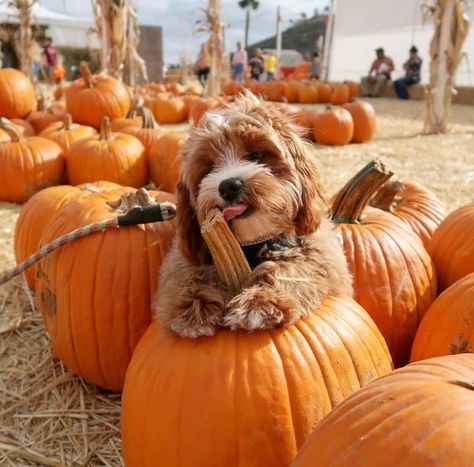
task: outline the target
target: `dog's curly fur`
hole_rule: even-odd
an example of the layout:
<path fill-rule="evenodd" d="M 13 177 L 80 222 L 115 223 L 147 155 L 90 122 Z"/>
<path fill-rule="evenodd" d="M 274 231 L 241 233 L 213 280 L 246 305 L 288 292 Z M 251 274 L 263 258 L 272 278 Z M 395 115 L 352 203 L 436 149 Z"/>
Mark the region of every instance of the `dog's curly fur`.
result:
<path fill-rule="evenodd" d="M 206 114 L 181 148 L 182 167 L 178 193 L 178 235 L 161 269 L 159 292 L 156 298 L 157 319 L 179 335 L 193 337 L 213 335 L 219 327 L 249 330 L 264 330 L 291 324 L 313 311 L 327 294 L 351 294 L 351 280 L 342 249 L 330 222 L 326 216 L 327 206 L 315 162 L 297 128 L 289 118 L 276 109 L 265 105 L 251 94 L 245 94 L 237 99 L 231 108 Z M 223 209 L 229 205 L 219 194 L 218 184 L 230 176 L 243 180 L 244 188 L 237 202 L 249 206 L 245 214 L 230 221 L 229 225 L 240 244 L 255 242 L 262 238 L 281 236 L 298 241 L 296 247 L 279 251 L 271 251 L 266 261 L 257 266 L 240 292 L 233 295 L 220 282 L 206 245 L 200 233 L 200 225 L 211 208 L 218 207 Z"/>

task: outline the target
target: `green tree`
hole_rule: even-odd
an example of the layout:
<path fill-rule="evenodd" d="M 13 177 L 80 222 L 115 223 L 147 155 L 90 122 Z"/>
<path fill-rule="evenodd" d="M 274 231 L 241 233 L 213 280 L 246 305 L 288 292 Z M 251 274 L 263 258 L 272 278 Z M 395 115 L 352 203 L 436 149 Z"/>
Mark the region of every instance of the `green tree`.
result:
<path fill-rule="evenodd" d="M 248 46 L 249 27 L 250 23 L 250 10 L 256 10 L 259 6 L 260 2 L 257 0 L 239 0 L 238 4 L 242 9 L 246 9 L 246 14 L 245 35 L 245 48 L 249 47 Z"/>

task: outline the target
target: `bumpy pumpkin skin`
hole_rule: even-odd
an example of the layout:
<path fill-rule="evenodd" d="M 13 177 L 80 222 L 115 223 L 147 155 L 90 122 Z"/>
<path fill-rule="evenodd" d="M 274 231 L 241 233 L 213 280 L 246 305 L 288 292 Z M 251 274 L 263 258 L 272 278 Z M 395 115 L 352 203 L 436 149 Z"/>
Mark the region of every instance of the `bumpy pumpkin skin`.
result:
<path fill-rule="evenodd" d="M 5 117 L 11 119 L 17 118 L 24 119 L 36 106 L 36 100 L 34 90 L 32 85 L 28 78 L 21 71 L 11 68 L 0 69 L 0 117 Z"/>
<path fill-rule="evenodd" d="M 62 149 L 55 143 L 45 138 L 33 136 L 20 141 L 0 144 L 0 200 L 17 203 L 23 203 L 38 191 L 46 187 L 59 184 L 62 178 L 64 170 L 64 159 Z"/>
<path fill-rule="evenodd" d="M 122 434 L 124 458 L 128 467 L 150 467 L 159 464 L 164 466 L 199 465 L 214 467 L 243 465 L 248 466 L 287 466 L 317 422 L 350 394 L 376 377 L 391 372 L 391 364 L 384 340 L 365 311 L 349 298 L 328 298 L 312 315 L 290 327 L 267 332 L 249 333 L 221 330 L 214 337 L 194 339 L 179 338 L 153 322 L 136 349 L 127 373 L 122 402 Z"/>
<path fill-rule="evenodd" d="M 437 271 L 440 291 L 444 290 L 458 280 L 470 273 L 474 272 L 474 243 L 473 239 L 474 223 L 474 201 L 450 213 L 439 226 L 434 233 L 428 245 L 428 250 L 433 259 Z"/>
<path fill-rule="evenodd" d="M 411 352 L 411 361 L 416 361 L 438 356 L 461 353 L 474 353 L 474 273 L 471 273 L 458 281 L 445 290 L 432 304 L 422 321 L 418 329 Z"/>
<path fill-rule="evenodd" d="M 291 465 L 297 467 L 329 466 L 333 467 L 364 466 L 404 467 L 471 466 L 474 461 L 474 398 L 473 376 L 474 372 L 474 355 L 466 354 L 434 358 L 409 365 L 371 383 L 338 406 L 316 427 Z"/>
<path fill-rule="evenodd" d="M 158 271 L 162 261 L 171 244 L 174 233 L 174 222 L 170 221 L 108 230 L 98 232 L 73 242 L 50 254 L 37 265 L 36 286 L 38 304 L 51 340 L 55 354 L 75 373 L 87 380 L 103 388 L 118 391 L 122 389 L 125 373 L 133 351 L 151 319 L 151 302 L 157 289 Z M 104 202 L 108 200 L 115 200 L 132 189 L 122 188 L 111 192 L 94 194 L 68 203 L 59 210 L 41 237 L 41 245 L 84 225 L 115 217 L 117 213 Z M 159 201 L 175 201 L 172 195 L 160 192 L 156 196 Z"/>

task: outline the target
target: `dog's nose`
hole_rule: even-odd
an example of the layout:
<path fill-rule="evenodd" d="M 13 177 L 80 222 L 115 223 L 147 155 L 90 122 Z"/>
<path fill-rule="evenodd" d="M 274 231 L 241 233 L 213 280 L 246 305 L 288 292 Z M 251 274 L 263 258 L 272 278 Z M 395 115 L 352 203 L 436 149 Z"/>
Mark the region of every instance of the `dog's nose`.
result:
<path fill-rule="evenodd" d="M 241 192 L 243 188 L 243 183 L 240 179 L 236 178 L 230 178 L 222 181 L 219 185 L 218 190 L 220 195 L 224 200 L 228 202 L 232 202 L 238 197 Z"/>

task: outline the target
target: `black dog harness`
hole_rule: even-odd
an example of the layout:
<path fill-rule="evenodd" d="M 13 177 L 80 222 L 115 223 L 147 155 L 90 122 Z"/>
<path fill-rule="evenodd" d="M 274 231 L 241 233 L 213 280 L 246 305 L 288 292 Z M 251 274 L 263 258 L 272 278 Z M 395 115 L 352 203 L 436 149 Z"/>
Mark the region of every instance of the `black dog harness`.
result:
<path fill-rule="evenodd" d="M 257 243 L 248 245 L 241 245 L 243 251 L 248 261 L 251 268 L 253 269 L 263 262 L 274 259 L 273 257 L 278 255 L 278 253 L 287 251 L 297 247 L 301 244 L 299 236 L 293 239 L 289 239 L 282 236 L 267 239 Z"/>

